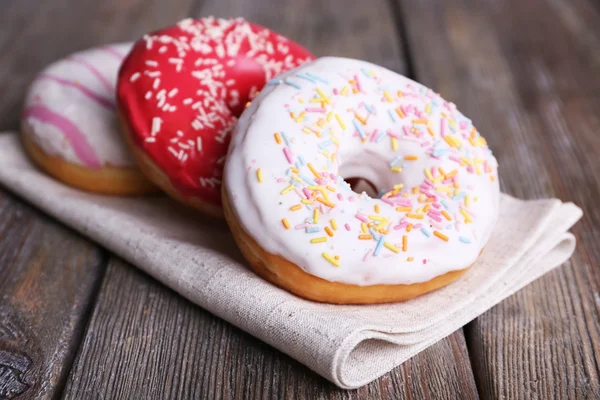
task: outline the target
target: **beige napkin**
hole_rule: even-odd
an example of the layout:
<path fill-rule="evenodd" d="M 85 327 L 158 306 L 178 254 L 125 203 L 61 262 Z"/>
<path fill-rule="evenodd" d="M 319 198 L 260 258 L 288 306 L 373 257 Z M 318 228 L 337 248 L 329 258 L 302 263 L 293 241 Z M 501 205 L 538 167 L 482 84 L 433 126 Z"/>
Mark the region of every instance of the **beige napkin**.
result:
<path fill-rule="evenodd" d="M 458 281 L 438 291 L 404 303 L 369 306 L 340 306 L 319 304 L 303 300 L 267 283 L 248 269 L 224 223 L 204 219 L 163 197 L 141 198 L 121 198 L 92 195 L 66 187 L 36 170 L 25 156 L 15 133 L 0 135 L 0 183 L 48 213 L 98 242 L 202 307 L 288 354 L 342 388 L 354 388 L 367 384 L 467 323 L 494 305 L 568 259 L 575 248 L 575 237 L 567 231 L 583 214 L 575 205 L 555 200 L 522 201 L 502 195 L 499 222 L 489 243 L 475 265 Z"/>

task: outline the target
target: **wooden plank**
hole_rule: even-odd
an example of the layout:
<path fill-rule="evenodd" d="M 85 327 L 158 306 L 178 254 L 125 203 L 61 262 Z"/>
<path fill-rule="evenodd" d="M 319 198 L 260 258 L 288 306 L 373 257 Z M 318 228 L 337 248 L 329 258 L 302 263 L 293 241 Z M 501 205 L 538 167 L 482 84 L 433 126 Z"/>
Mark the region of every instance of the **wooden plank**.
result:
<path fill-rule="evenodd" d="M 584 208 L 585 218 L 573 229 L 578 241 L 575 256 L 561 268 L 550 273 L 494 308 L 468 326 L 467 337 L 481 396 L 492 398 L 600 398 L 600 268 L 600 210 L 597 199 L 600 195 L 600 186 L 597 172 L 600 168 L 600 117 L 600 32 L 598 25 L 600 13 L 596 5 L 586 0 L 523 1 L 517 5 L 507 2 L 453 1 L 442 2 L 420 1 L 401 1 L 417 79 L 439 91 L 473 119 L 490 143 L 499 159 L 501 184 L 504 191 L 523 198 L 554 196 L 574 202 Z"/>
<path fill-rule="evenodd" d="M 3 99 L 0 105 L 0 131 L 19 128 L 18 119 L 26 89 L 31 81 L 42 68 L 56 59 L 89 47 L 114 42 L 129 41 L 137 39 L 147 32 L 170 24 L 186 16 L 192 8 L 193 0 L 174 0 L 166 2 L 158 0 L 109 0 L 105 1 L 85 0 L 50 0 L 42 2 L 31 0 L 4 0 L 0 6 L 0 25 L 2 29 L 0 36 L 0 90 Z"/>
<path fill-rule="evenodd" d="M 283 2 L 275 0 L 268 0 L 259 2 L 246 0 L 207 0 L 199 10 L 198 16 L 211 15 L 225 17 L 233 17 L 242 16 L 247 19 L 272 29 L 300 43 L 318 56 L 340 56 L 368 60 L 402 73 L 406 71 L 406 64 L 401 40 L 394 24 L 393 11 L 386 0 L 353 2 L 350 8 L 347 0 L 299 0 L 291 2 Z"/>
<path fill-rule="evenodd" d="M 342 391 L 285 355 L 182 299 L 143 274 L 114 260 L 110 266 L 83 344 L 65 392 L 67 398 L 85 398 L 92 394 L 107 398 L 125 398 L 133 396 L 145 398 L 168 397 L 191 398 L 424 398 L 438 396 L 445 398 L 476 398 L 477 394 L 463 334 L 459 331 L 423 352 L 372 384 L 355 391 Z M 382 0 L 345 7 L 344 0 L 315 1 L 303 0 L 290 5 L 276 0 L 259 2 L 213 0 L 198 9 L 198 15 L 236 16 L 240 15 L 278 31 L 298 41 L 321 55 L 333 53 L 365 58 L 399 71 L 405 71 L 400 42 L 394 27 L 388 3 Z"/>
<path fill-rule="evenodd" d="M 53 398 L 59 396 L 81 338 L 89 310 L 104 269 L 103 256 L 98 248 L 67 229 L 50 220 L 0 189 L 0 398 Z M 158 28 L 186 15 L 192 0 L 165 3 L 157 1 L 153 4 L 143 0 L 113 0 L 102 2 L 87 0 L 56 0 L 41 2 L 26 0 L 9 0 L 0 4 L 0 24 L 2 31 L 0 38 L 0 91 L 2 95 L 0 106 L 0 130 L 18 128 L 19 111 L 27 86 L 36 73 L 49 62 L 80 49 L 106 42 L 129 40 L 139 37 L 145 30 Z"/>
<path fill-rule="evenodd" d="M 9 195 L 0 193 L 0 398 L 53 398 L 60 393 L 83 332 L 88 312 L 103 273 L 105 264 L 101 251 L 94 245 Z"/>
<path fill-rule="evenodd" d="M 114 259 L 110 262 L 85 338 L 64 392 L 64 398 L 75 399 L 95 397 L 102 398 L 237 398 L 249 399 L 272 398 L 305 398 L 309 399 L 378 398 L 391 399 L 440 397 L 445 398 L 476 398 L 472 372 L 463 359 L 466 353 L 466 346 L 462 335 L 454 335 L 415 357 L 391 374 L 359 390 L 345 391 L 337 388 L 287 356 L 194 305 L 146 275 L 121 261 Z"/>

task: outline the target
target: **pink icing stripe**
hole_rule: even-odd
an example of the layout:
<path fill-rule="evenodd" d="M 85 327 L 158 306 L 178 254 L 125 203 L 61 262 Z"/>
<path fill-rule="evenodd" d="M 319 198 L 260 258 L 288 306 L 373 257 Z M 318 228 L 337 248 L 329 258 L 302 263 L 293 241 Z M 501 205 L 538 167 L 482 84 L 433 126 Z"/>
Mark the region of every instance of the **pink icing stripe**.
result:
<path fill-rule="evenodd" d="M 83 163 L 92 168 L 99 168 L 102 166 L 95 152 L 88 142 L 84 134 L 77 128 L 72 121 L 62 115 L 58 114 L 44 106 L 39 105 L 35 105 L 26 108 L 23 113 L 23 118 L 33 118 L 45 123 L 51 124 L 64 133 L 68 140 L 76 155 Z"/>
<path fill-rule="evenodd" d="M 100 49 L 104 51 L 109 54 L 110 54 L 116 58 L 120 61 L 121 61 L 124 59 L 124 55 L 123 55 L 115 49 L 111 47 L 107 46 L 108 47 L 103 47 Z"/>
<path fill-rule="evenodd" d="M 110 100 L 96 93 L 90 89 L 80 83 L 73 82 L 65 79 L 48 74 L 40 74 L 37 79 L 42 79 L 51 80 L 65 86 L 69 86 L 77 89 L 91 99 L 110 110 L 115 110 L 116 108 L 114 103 Z"/>
<path fill-rule="evenodd" d="M 79 64 L 85 67 L 101 81 L 111 94 L 115 90 L 111 83 L 95 66 L 83 59 L 72 57 L 66 58 L 71 61 Z"/>

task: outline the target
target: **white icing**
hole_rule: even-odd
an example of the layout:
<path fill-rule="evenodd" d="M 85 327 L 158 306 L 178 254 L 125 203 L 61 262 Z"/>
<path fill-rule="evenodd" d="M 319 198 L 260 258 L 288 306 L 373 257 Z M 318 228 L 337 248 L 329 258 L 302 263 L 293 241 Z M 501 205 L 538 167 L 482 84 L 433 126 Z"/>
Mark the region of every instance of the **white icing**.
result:
<path fill-rule="evenodd" d="M 283 83 L 268 85 L 242 115 L 233 137 L 225 170 L 225 186 L 234 211 L 242 226 L 267 252 L 282 256 L 308 273 L 330 281 L 361 285 L 386 284 L 407 284 L 426 281 L 447 272 L 466 268 L 473 263 L 489 238 L 498 214 L 499 192 L 496 161 L 478 133 L 472 139 L 476 147 L 470 141 L 472 124 L 449 103 L 418 83 L 378 66 L 362 61 L 339 58 L 322 58 L 277 77 Z M 361 177 L 373 182 L 378 189 L 392 190 L 394 184 L 405 184 L 400 193 L 414 204 L 411 215 L 428 203 L 418 204 L 419 195 L 413 194 L 411 188 L 422 184 L 426 177 L 423 169 L 441 167 L 447 177 L 456 169 L 455 180 L 461 185 L 456 192 L 452 182 L 438 177 L 435 187 L 450 186 L 452 198 L 443 198 L 452 222 L 441 216 L 443 223 L 439 224 L 426 214 L 423 219 L 405 218 L 406 213 L 381 200 L 358 195 L 348 189 L 343 181 L 328 184 L 337 192 L 325 191 L 335 207 L 322 206 L 318 224 L 309 224 L 320 229 L 318 233 L 306 233 L 304 229 L 294 229 L 313 216 L 313 205 L 303 204 L 299 211 L 290 211 L 291 207 L 300 203 L 304 181 L 297 183 L 299 190 L 280 194 L 294 180 L 290 175 L 290 164 L 283 152 L 286 143 L 277 144 L 274 138 L 276 132 L 286 132 L 295 163 L 300 155 L 320 172 L 340 173 L 341 177 Z M 364 256 L 376 248 L 377 240 L 359 240 L 361 221 L 354 216 L 358 214 L 387 218 L 391 223 L 384 240 L 400 249 L 398 253 L 382 246 L 378 255 Z M 397 152 L 392 149 L 391 136 L 387 135 L 379 142 L 368 139 L 364 144 L 352 123 L 356 109 L 361 117 L 366 118 L 366 126 L 357 121 L 367 135 L 375 130 L 404 135 L 403 126 L 408 125 L 424 132 L 418 136 L 410 132 L 411 140 L 397 139 Z M 446 126 L 447 133 L 461 142 L 459 149 L 440 137 L 442 113 L 446 114 L 454 127 Z M 360 94 L 333 95 L 333 89 L 342 90 L 356 74 L 359 80 Z M 417 155 L 419 160 L 400 162 L 405 165 L 401 173 L 392 172 L 390 163 L 396 156 Z M 394 122 L 387 111 L 412 104 L 423 118 L 410 114 L 403 118 L 394 112 Z M 297 122 L 290 116 L 290 109 L 296 118 L 304 107 L 320 107 L 325 104 L 326 114 L 307 112 L 304 120 Z M 331 138 L 330 131 L 339 142 L 337 160 L 330 164 L 318 145 L 323 145 L 330 154 L 336 151 L 336 144 L 327 144 Z M 432 237 L 428 237 L 419 229 L 392 229 L 403 220 L 415 225 L 422 223 Z M 466 166 L 448 158 L 449 154 L 468 159 L 478 167 L 469 172 Z M 338 224 L 331 238 L 323 231 L 333 217 Z M 330 104 L 309 101 L 320 97 L 315 88 L 320 88 L 330 100 Z M 325 80 L 328 84 L 298 78 L 309 72 Z M 300 175 L 315 179 L 308 167 L 297 162 Z M 344 131 L 333 115 L 327 123 L 328 111 L 339 114 L 346 126 Z M 472 222 L 465 223 L 465 216 L 458 211 L 462 205 L 473 215 Z M 322 252 L 341 258 L 337 267 L 323 257 Z M 321 132 L 321 137 L 303 132 L 303 127 L 311 127 Z M 428 155 L 434 142 L 439 142 L 435 148 L 439 161 Z M 310 244 L 310 238 L 328 237 L 325 243 Z M 446 242 L 432 234 L 436 229 L 448 237 Z M 443 193 L 430 189 L 438 205 Z M 413 120 L 428 119 L 428 125 L 417 126 Z M 326 118 L 323 128 L 315 125 L 319 118 Z M 262 170 L 263 182 L 257 180 L 257 167 Z M 375 113 L 369 115 L 361 102 L 371 107 Z M 285 217 L 290 222 L 290 229 L 285 229 L 282 222 Z M 406 251 L 402 251 L 403 235 L 408 241 Z M 384 94 L 384 89 L 393 98 L 391 103 Z M 433 103 L 438 105 L 428 111 L 427 104 Z M 374 210 L 375 204 L 380 207 L 379 215 Z M 343 194 L 343 200 L 337 199 L 337 193 Z M 430 227 L 431 220 L 440 228 Z M 353 203 L 348 200 L 350 196 L 357 198 Z M 463 244 L 458 237 L 471 242 Z M 427 140 L 433 144 L 422 147 Z M 426 130 L 429 125 L 434 137 Z"/>
<path fill-rule="evenodd" d="M 131 48 L 132 44 L 116 44 L 75 53 L 50 65 L 39 74 L 30 86 L 25 102 L 25 111 L 34 106 L 42 106 L 72 122 L 83 135 L 101 165 L 124 166 L 134 166 L 134 161 L 121 137 L 115 103 L 115 89 L 120 62 L 119 55 L 124 58 Z M 34 116 L 27 116 L 24 120 L 28 127 L 34 141 L 47 153 L 78 165 L 87 165 L 85 161 L 78 157 L 63 130 L 51 123 L 45 122 Z M 99 78 L 90 68 L 73 60 L 82 60 L 93 66 L 104 79 Z M 72 84 L 79 84 L 94 96 L 101 99 L 101 103 Z M 70 84 L 60 83 L 54 77 L 70 83 Z"/>

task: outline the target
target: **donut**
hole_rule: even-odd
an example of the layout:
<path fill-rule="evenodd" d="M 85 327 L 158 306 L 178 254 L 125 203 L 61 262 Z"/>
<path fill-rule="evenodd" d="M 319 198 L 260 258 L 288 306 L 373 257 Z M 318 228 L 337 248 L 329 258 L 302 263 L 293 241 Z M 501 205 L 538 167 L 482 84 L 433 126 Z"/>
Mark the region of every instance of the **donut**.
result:
<path fill-rule="evenodd" d="M 143 175 L 136 165 L 133 157 L 121 137 L 115 99 L 115 89 L 119 66 L 132 44 L 119 44 L 106 46 L 75 53 L 48 66 L 34 79 L 27 93 L 21 120 L 22 141 L 27 154 L 40 168 L 61 181 L 77 188 L 98 193 L 118 195 L 139 195 L 156 191 L 156 187 Z"/>
<path fill-rule="evenodd" d="M 303 298 L 321 302 L 344 304 L 368 304 L 408 300 L 446 285 L 461 276 L 477 259 L 489 238 L 498 215 L 499 201 L 497 162 L 477 129 L 455 106 L 421 84 L 376 65 L 363 61 L 340 58 L 321 58 L 273 79 L 242 115 L 233 135 L 224 172 L 223 197 L 225 216 L 238 245 L 254 270 L 265 279 Z M 379 191 L 377 196 L 355 193 L 345 181 L 345 176 L 370 183 Z"/>
<path fill-rule="evenodd" d="M 274 32 L 241 19 L 218 19 L 210 17 L 198 20 L 186 19 L 171 27 L 145 36 L 137 42 L 120 70 L 118 85 L 118 105 L 128 140 L 140 165 L 149 178 L 174 198 L 212 216 L 222 216 L 221 191 L 222 171 L 232 129 L 247 103 L 272 77 L 314 58 L 309 52 L 297 44 Z"/>

